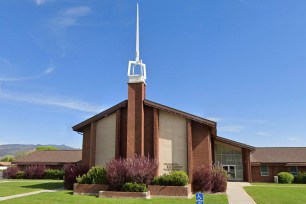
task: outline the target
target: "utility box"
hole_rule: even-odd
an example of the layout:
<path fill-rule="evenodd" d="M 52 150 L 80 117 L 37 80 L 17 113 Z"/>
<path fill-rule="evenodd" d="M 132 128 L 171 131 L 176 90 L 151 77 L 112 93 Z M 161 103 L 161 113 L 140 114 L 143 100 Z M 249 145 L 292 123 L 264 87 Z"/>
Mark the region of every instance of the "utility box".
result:
<path fill-rule="evenodd" d="M 274 176 L 274 183 L 278 183 L 278 176 Z"/>

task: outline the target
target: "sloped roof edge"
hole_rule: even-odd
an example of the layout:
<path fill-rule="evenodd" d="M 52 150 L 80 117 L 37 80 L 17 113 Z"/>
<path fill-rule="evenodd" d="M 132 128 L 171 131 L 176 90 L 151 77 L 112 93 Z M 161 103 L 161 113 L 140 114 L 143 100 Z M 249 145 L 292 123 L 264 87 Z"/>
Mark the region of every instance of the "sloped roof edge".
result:
<path fill-rule="evenodd" d="M 195 115 L 184 112 L 180 110 L 175 109 L 161 104 L 148 100 L 144 100 L 144 104 L 151 107 L 157 108 L 157 109 L 165 111 L 179 115 L 187 118 L 198 122 L 203 123 L 209 126 L 216 128 L 216 122 L 200 117 Z"/>
<path fill-rule="evenodd" d="M 215 139 L 217 141 L 223 142 L 224 143 L 231 144 L 231 145 L 240 147 L 248 149 L 252 152 L 253 151 L 257 148 L 254 147 L 243 143 L 238 142 L 225 138 L 218 136 L 216 136 Z"/>
<path fill-rule="evenodd" d="M 160 110 L 161 110 L 173 113 L 187 118 L 201 123 L 205 124 L 214 128 L 215 130 L 216 126 L 216 122 L 194 115 L 175 109 L 149 100 L 144 100 L 144 105 L 156 108 Z M 72 127 L 73 130 L 78 132 L 82 132 L 84 128 L 92 122 L 99 120 L 111 114 L 120 108 L 125 107 L 129 104 L 127 100 L 125 100 L 98 114 L 76 125 Z"/>
<path fill-rule="evenodd" d="M 84 127 L 85 127 L 90 124 L 90 123 L 101 119 L 111 114 L 117 110 L 122 107 L 126 107 L 127 103 L 127 100 L 125 100 L 121 102 L 98 114 L 76 125 L 72 127 L 73 130 L 78 132 L 82 132 Z"/>

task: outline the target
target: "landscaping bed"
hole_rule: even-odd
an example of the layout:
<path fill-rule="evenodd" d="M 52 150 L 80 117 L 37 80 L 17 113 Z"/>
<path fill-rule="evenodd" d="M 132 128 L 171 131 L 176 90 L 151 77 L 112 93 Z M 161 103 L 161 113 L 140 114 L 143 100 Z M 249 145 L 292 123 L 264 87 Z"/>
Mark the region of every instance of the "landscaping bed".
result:
<path fill-rule="evenodd" d="M 110 191 L 100 191 L 99 194 L 99 198 L 142 198 L 149 199 L 150 197 L 150 192 L 126 192 Z"/>
<path fill-rule="evenodd" d="M 105 191 L 109 190 L 109 189 L 108 185 L 102 184 L 81 184 L 75 183 L 73 189 L 73 193 L 76 195 L 94 195 L 98 196 L 100 191 Z"/>
<path fill-rule="evenodd" d="M 188 185 L 182 186 L 167 186 L 153 185 L 149 185 L 148 187 L 148 191 L 149 191 L 152 198 L 155 197 L 167 197 L 186 198 L 191 198 L 192 196 L 191 190 L 191 186 L 189 183 Z"/>

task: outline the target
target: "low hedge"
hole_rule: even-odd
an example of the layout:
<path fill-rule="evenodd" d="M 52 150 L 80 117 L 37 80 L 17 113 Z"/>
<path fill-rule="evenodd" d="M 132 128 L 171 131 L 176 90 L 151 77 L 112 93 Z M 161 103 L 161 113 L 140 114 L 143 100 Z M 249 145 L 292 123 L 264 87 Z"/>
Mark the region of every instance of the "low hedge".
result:
<path fill-rule="evenodd" d="M 43 177 L 45 179 L 61 180 L 62 180 L 64 175 L 64 171 L 63 170 L 53 169 L 46 169 Z"/>
<path fill-rule="evenodd" d="M 147 189 L 145 184 L 140 184 L 129 182 L 125 183 L 122 187 L 121 190 L 125 192 L 147 192 Z"/>
<path fill-rule="evenodd" d="M 77 182 L 81 184 L 107 184 L 106 173 L 106 172 L 105 168 L 96 166 L 94 167 L 92 167 L 87 173 L 77 177 Z"/>
<path fill-rule="evenodd" d="M 161 176 L 157 177 L 154 178 L 152 182 L 153 185 L 170 186 L 184 186 L 188 184 L 189 180 L 187 173 L 183 171 L 174 171 L 169 174 L 165 174 Z"/>
<path fill-rule="evenodd" d="M 294 178 L 294 177 L 291 173 L 285 172 L 281 172 L 277 174 L 278 178 L 278 182 L 281 183 L 287 183 L 289 184 L 293 182 Z"/>

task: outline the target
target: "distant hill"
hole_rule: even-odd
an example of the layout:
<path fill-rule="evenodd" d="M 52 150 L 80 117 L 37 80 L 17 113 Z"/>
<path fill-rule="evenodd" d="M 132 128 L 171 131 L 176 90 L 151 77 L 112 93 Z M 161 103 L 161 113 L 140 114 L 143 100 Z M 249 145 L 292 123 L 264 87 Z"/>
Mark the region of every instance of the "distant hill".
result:
<path fill-rule="evenodd" d="M 55 145 L 49 144 L 45 145 L 39 144 L 35 145 L 29 144 L 7 144 L 5 145 L 0 145 L 0 158 L 8 154 L 14 155 L 14 157 L 17 152 L 27 151 L 36 149 L 36 147 L 41 146 L 53 146 L 61 150 L 73 150 L 78 148 L 74 148 L 64 145 Z"/>

